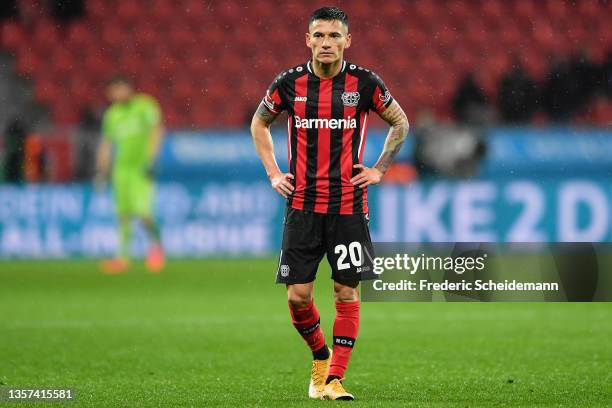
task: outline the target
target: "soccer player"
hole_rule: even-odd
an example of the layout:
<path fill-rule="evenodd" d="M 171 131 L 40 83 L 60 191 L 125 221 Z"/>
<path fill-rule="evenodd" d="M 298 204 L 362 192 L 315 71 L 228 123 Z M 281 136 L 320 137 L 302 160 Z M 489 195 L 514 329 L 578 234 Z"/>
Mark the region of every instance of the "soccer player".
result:
<path fill-rule="evenodd" d="M 344 52 L 351 44 L 347 15 L 336 7 L 325 7 L 315 11 L 309 21 L 306 45 L 312 50 L 312 59 L 305 63 L 288 69 L 277 76 L 268 89 L 252 120 L 251 130 L 256 148 L 273 188 L 287 200 L 283 237 L 276 282 L 286 286 L 293 324 L 311 349 L 313 356 L 309 394 L 311 398 L 352 400 L 353 396 L 344 389 L 342 382 L 356 340 L 360 318 L 359 281 L 372 278 L 371 258 L 373 254 L 368 225 L 367 186 L 380 182 L 407 135 L 409 125 L 405 114 L 378 76 L 368 69 L 344 60 Z M 333 351 L 328 348 L 320 324 L 319 314 L 313 302 L 313 285 L 319 263 L 325 254 L 332 269 L 336 315 L 333 327 Z M 366 167 L 362 162 L 369 111 L 374 110 L 391 126 L 381 155 L 373 167 Z M 282 172 L 276 162 L 270 126 L 282 110 L 288 111 L 288 144 L 289 172 Z"/>
<path fill-rule="evenodd" d="M 146 262 L 147 268 L 152 272 L 162 271 L 164 264 L 164 254 L 157 225 L 153 217 L 154 185 L 151 172 L 160 147 L 163 134 L 160 106 L 154 98 L 146 94 L 136 93 L 132 83 L 128 78 L 117 76 L 110 81 L 107 88 L 107 96 L 112 104 L 105 112 L 102 125 L 103 139 L 98 149 L 96 181 L 99 183 L 106 179 L 112 163 L 112 183 L 119 224 L 120 248 L 118 256 L 101 264 L 103 271 L 110 274 L 126 272 L 130 265 L 130 257 L 129 248 L 132 229 L 132 220 L 139 219 L 144 226 L 151 243 Z"/>

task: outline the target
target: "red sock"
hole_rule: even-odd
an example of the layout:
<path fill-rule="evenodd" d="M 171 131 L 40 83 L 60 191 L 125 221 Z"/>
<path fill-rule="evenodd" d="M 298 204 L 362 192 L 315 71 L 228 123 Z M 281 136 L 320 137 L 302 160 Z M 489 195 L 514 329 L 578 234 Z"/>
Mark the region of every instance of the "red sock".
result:
<path fill-rule="evenodd" d="M 325 344 L 325 340 L 324 335 L 320 326 L 320 316 L 318 311 L 313 302 L 311 301 L 307 306 L 301 309 L 294 309 L 289 305 L 290 313 L 291 311 L 292 321 L 294 326 L 307 343 L 311 351 L 316 351 L 321 349 Z"/>
<path fill-rule="evenodd" d="M 354 346 L 358 331 L 360 319 L 360 300 L 350 302 L 336 302 L 336 317 L 333 328 L 333 352 L 329 375 L 343 378 Z"/>

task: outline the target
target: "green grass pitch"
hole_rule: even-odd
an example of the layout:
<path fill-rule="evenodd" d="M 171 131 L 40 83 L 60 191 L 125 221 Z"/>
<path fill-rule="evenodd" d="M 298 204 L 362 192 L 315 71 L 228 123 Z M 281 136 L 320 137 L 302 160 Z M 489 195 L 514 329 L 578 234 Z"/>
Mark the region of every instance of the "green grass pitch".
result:
<path fill-rule="evenodd" d="M 75 401 L 66 406 L 116 407 L 231 406 L 325 406 L 343 404 L 326 401 L 311 401 L 306 397 L 310 366 L 310 353 L 291 325 L 283 286 L 273 285 L 276 259 L 171 261 L 162 275 L 150 275 L 140 266 L 124 276 L 105 276 L 97 272 L 95 263 L 88 261 L 0 262 L 0 382 L 3 386 L 58 388 L 71 387 L 77 392 Z M 363 303 L 361 327 L 345 385 L 357 398 L 353 406 L 475 407 L 484 406 L 542 406 L 593 407 L 612 406 L 612 304 L 512 303 Z M 328 267 L 321 268 L 315 294 L 326 336 L 330 339 L 333 320 L 333 305 Z M 10 406 L 28 405 L 10 402 Z"/>

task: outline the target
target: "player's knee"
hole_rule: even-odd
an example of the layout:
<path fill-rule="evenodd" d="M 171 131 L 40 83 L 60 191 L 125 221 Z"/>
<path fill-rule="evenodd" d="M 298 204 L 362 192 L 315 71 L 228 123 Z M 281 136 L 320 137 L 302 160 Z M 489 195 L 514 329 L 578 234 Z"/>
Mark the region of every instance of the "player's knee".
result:
<path fill-rule="evenodd" d="M 354 301 L 359 300 L 359 292 L 357 286 L 352 286 L 341 284 L 336 282 L 334 285 L 334 300 L 337 302 L 350 302 Z"/>
<path fill-rule="evenodd" d="M 312 297 L 310 293 L 304 293 L 292 291 L 288 291 L 288 301 L 291 308 L 295 310 L 304 308 L 312 301 Z"/>
<path fill-rule="evenodd" d="M 294 310 L 303 308 L 312 302 L 313 296 L 313 284 L 312 283 L 308 284 L 295 284 L 287 285 L 287 291 L 289 306 Z"/>

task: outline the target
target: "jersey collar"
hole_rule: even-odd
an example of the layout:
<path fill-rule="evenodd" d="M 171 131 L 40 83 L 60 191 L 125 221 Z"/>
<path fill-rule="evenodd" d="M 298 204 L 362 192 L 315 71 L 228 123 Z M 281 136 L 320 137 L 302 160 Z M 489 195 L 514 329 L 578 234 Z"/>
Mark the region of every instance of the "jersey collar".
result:
<path fill-rule="evenodd" d="M 311 61 L 310 59 L 307 63 L 307 69 L 311 74 L 315 75 L 311 66 Z M 347 62 L 348 61 L 344 60 L 342 66 L 341 71 L 338 73 L 344 73 L 346 68 Z"/>

